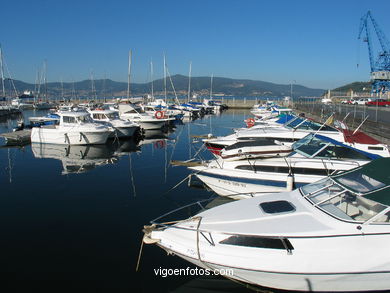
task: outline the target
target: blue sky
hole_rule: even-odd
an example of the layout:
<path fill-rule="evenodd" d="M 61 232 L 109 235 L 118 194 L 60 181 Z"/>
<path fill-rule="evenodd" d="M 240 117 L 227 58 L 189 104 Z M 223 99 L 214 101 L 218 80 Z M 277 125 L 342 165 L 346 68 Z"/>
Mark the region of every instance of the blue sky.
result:
<path fill-rule="evenodd" d="M 388 16 L 390 1 L 297 0 L 293 1 L 231 0 L 156 1 L 152 0 L 138 1 L 101 1 L 48 0 L 22 1 L 14 0 L 1 2 L 2 25 L 0 29 L 0 38 L 6 62 L 13 78 L 31 82 L 35 81 L 36 73 L 42 66 L 43 60 L 47 60 L 47 76 L 49 81 L 75 81 L 89 79 L 92 70 L 95 79 L 106 77 L 118 81 L 127 81 L 127 58 L 129 49 L 133 50 L 132 81 L 137 82 L 149 82 L 149 61 L 153 58 L 155 79 L 163 75 L 163 53 L 165 52 L 170 73 L 188 74 L 188 63 L 192 61 L 192 76 L 217 76 L 259 80 L 287 84 L 294 82 L 311 87 L 329 89 L 351 82 L 368 80 L 370 71 L 366 44 L 357 41 L 360 18 L 369 9 L 386 35 L 390 39 L 390 20 Z"/>

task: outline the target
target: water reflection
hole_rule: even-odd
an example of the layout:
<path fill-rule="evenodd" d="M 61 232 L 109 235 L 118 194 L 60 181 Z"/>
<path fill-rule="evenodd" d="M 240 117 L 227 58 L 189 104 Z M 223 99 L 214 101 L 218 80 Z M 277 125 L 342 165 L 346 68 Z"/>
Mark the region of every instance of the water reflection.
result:
<path fill-rule="evenodd" d="M 213 292 L 214 293 L 222 292 L 226 293 L 230 292 L 239 293 L 243 293 L 254 292 L 243 285 L 221 277 L 200 277 L 191 280 L 171 291 L 171 293 L 209 293 Z"/>
<path fill-rule="evenodd" d="M 119 157 L 139 150 L 139 148 L 134 140 L 127 140 L 123 141 L 117 141 L 101 145 L 69 145 L 47 144 L 32 143 L 31 148 L 35 158 L 60 160 L 63 166 L 62 175 L 76 173 L 85 173 L 97 167 L 117 163 L 119 159 Z"/>
<path fill-rule="evenodd" d="M 141 146 L 151 144 L 156 148 L 159 149 L 165 148 L 167 143 L 168 137 L 168 133 L 167 131 L 159 130 L 146 130 L 142 138 L 139 142 L 140 147 Z"/>

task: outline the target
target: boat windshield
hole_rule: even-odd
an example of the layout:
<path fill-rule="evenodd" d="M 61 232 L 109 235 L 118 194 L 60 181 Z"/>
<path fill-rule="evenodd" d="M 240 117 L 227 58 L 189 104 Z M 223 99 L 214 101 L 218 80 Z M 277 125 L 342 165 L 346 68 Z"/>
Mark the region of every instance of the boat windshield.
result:
<path fill-rule="evenodd" d="M 363 223 L 370 220 L 370 223 L 385 223 L 390 224 L 390 213 L 389 206 L 382 204 L 354 191 L 353 188 L 366 191 L 371 192 L 383 186 L 377 181 L 371 178 L 361 176 L 358 182 L 352 182 L 352 178 L 347 175 L 341 175 L 339 179 L 343 178 L 345 185 L 340 184 L 331 178 L 326 178 L 315 183 L 304 186 L 300 189 L 304 197 L 315 206 L 323 210 L 333 216 L 343 220 Z"/>
<path fill-rule="evenodd" d="M 338 130 L 330 126 L 318 123 L 310 120 L 299 118 L 292 121 L 290 121 L 284 126 L 291 129 L 307 130 L 316 131 L 320 130 L 321 131 L 330 131 L 337 132 Z"/>
<path fill-rule="evenodd" d="M 83 123 L 92 123 L 94 122 L 90 116 L 91 115 L 81 115 L 83 116 L 78 116 L 77 118 L 78 122 Z"/>
<path fill-rule="evenodd" d="M 119 117 L 118 113 L 114 112 L 112 113 L 107 113 L 106 116 L 111 120 L 119 119 Z"/>
<path fill-rule="evenodd" d="M 346 159 L 363 160 L 372 160 L 369 156 L 364 153 L 349 147 L 339 144 L 334 143 L 330 140 L 325 140 L 325 138 L 321 138 L 313 134 L 309 134 L 309 135 L 300 140 L 296 142 L 292 145 L 294 152 L 298 153 L 306 157 L 311 158 L 315 157 L 320 158 Z M 291 153 L 290 156 L 294 154 L 295 153 Z"/>

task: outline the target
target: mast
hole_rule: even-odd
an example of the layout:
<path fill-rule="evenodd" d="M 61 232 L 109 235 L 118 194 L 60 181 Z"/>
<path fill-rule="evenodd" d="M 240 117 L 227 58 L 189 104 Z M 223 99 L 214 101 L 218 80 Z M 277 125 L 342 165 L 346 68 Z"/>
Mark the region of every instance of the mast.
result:
<path fill-rule="evenodd" d="M 188 88 L 188 95 L 187 102 L 191 101 L 190 100 L 191 83 L 191 77 L 192 65 L 192 61 L 190 61 L 189 68 L 189 73 Z"/>
<path fill-rule="evenodd" d="M 61 99 L 62 101 L 64 97 L 64 93 L 63 80 L 61 76 Z"/>
<path fill-rule="evenodd" d="M 131 69 L 132 54 L 132 50 L 129 50 L 128 63 L 128 80 L 127 95 L 127 99 L 131 98 L 130 97 L 130 85 Z"/>
<path fill-rule="evenodd" d="M 5 96 L 5 92 L 4 77 L 4 73 L 3 58 L 3 54 L 1 44 L 0 46 L 0 69 L 2 84 L 2 94 L 4 98 Z"/>
<path fill-rule="evenodd" d="M 154 99 L 154 90 L 153 75 L 153 65 L 152 58 L 150 64 L 151 68 L 150 66 L 151 74 L 151 94 L 153 101 Z"/>
<path fill-rule="evenodd" d="M 44 73 L 44 77 L 45 93 L 45 99 L 47 102 L 47 75 L 46 77 L 47 71 L 47 61 L 45 58 L 43 68 Z"/>
<path fill-rule="evenodd" d="M 91 81 L 91 87 L 93 99 L 96 100 L 97 97 L 96 92 L 94 81 L 93 71 L 91 69 L 91 77 L 90 75 Z"/>
<path fill-rule="evenodd" d="M 167 94 L 166 79 L 166 61 L 165 52 L 163 56 L 164 76 L 164 87 L 165 99 L 165 103 L 167 103 Z"/>
<path fill-rule="evenodd" d="M 102 84 L 103 88 L 103 99 L 105 103 L 106 101 L 106 81 L 107 77 L 106 76 L 106 71 L 104 74 L 103 86 Z"/>
<path fill-rule="evenodd" d="M 38 89 L 39 77 L 39 72 L 37 69 L 36 80 L 35 78 L 34 93 L 34 102 L 36 102 L 38 97 L 37 96 Z"/>
<path fill-rule="evenodd" d="M 213 74 L 211 74 L 211 80 L 210 95 L 210 100 L 212 100 L 212 96 L 213 84 Z"/>

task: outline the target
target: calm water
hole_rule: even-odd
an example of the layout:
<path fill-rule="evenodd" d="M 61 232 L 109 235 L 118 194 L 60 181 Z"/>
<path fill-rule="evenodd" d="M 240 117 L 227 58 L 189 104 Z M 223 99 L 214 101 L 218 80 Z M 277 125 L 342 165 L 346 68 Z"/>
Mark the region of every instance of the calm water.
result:
<path fill-rule="evenodd" d="M 192 157 L 202 144 L 193 142 L 191 136 L 210 133 L 222 135 L 230 133 L 232 128 L 244 126 L 243 120 L 248 116 L 247 112 L 235 112 L 231 110 L 219 116 L 210 116 L 177 126 L 168 133 L 152 133 L 137 145 L 131 140 L 115 144 L 110 143 L 104 146 L 76 147 L 37 145 L 29 145 L 22 148 L 0 148 L 0 232 L 0 272 L 3 280 L 0 284 L 0 291 L 5 292 L 58 291 L 112 292 L 252 292 L 222 278 L 203 278 L 187 276 L 166 277 L 156 276 L 153 269 L 161 268 L 185 268 L 193 266 L 177 257 L 169 256 L 157 246 L 145 246 L 139 272 L 134 272 L 142 237 L 142 227 L 152 219 L 179 206 L 210 197 L 213 193 L 200 189 L 189 188 L 185 182 L 172 191 L 167 192 L 190 173 L 185 167 L 173 167 L 168 164 L 170 160 L 186 160 Z M 0 121 L 0 133 L 15 125 L 15 120 Z M 24 116 L 44 114 L 25 111 Z M 204 158 L 209 155 L 203 151 Z"/>

